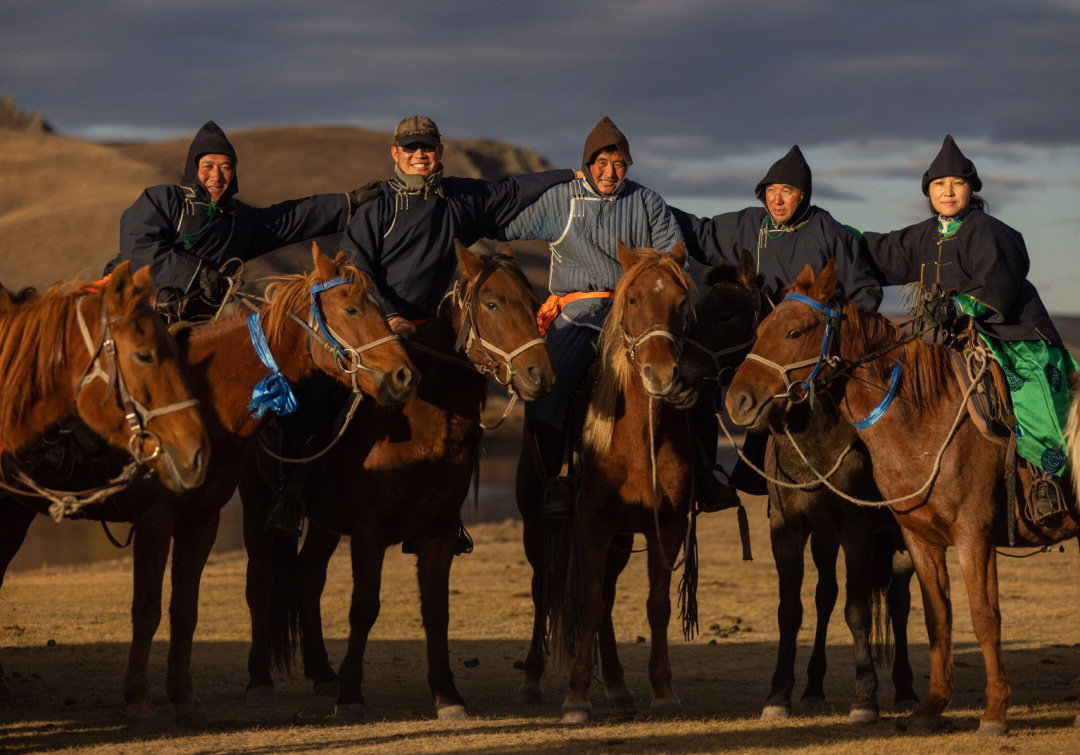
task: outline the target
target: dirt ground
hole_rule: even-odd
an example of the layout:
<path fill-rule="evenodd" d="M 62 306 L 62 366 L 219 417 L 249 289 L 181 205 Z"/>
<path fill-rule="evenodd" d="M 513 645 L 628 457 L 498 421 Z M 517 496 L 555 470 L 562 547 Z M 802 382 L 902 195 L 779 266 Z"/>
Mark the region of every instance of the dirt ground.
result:
<path fill-rule="evenodd" d="M 382 611 L 368 647 L 365 675 L 369 723 L 345 726 L 331 721 L 332 700 L 314 697 L 301 673 L 278 674 L 274 701 L 257 708 L 244 703 L 248 622 L 244 596 L 245 555 L 237 550 L 213 555 L 204 577 L 192 672 L 210 724 L 202 729 L 184 729 L 174 722 L 163 693 L 168 627 L 164 620 L 152 655 L 151 685 L 160 714 L 156 725 L 131 727 L 121 718 L 120 689 L 129 638 L 130 560 L 123 559 L 86 566 L 45 567 L 9 574 L 0 597 L 0 655 L 20 708 L 0 713 L 0 752 L 64 751 L 69 752 L 247 753 L 367 751 L 392 752 L 748 752 L 777 749 L 830 753 L 905 752 L 918 748 L 936 752 L 1076 752 L 1077 675 L 1080 671 L 1080 591 L 1076 545 L 1027 559 L 999 558 L 1005 655 L 1013 691 L 1009 736 L 990 743 L 975 739 L 984 675 L 955 558 L 951 562 L 955 616 L 956 690 L 950 713 L 951 733 L 918 739 L 904 734 L 905 719 L 891 711 L 892 690 L 885 670 L 881 687 L 882 719 L 873 725 L 851 726 L 845 720 L 853 683 L 848 630 L 838 609 L 829 628 L 828 713 L 797 715 L 781 725 L 757 720 L 776 656 L 776 579 L 769 550 L 764 498 L 748 499 L 755 561 L 741 562 L 734 512 L 706 515 L 699 518 L 701 635 L 685 643 L 675 620 L 670 629 L 674 682 L 686 715 L 673 721 L 617 720 L 595 684 L 596 723 L 570 728 L 558 722 L 566 677 L 549 672 L 542 706 L 522 707 L 514 702 L 530 624 L 529 571 L 520 546 L 521 523 L 511 520 L 473 525 L 476 552 L 456 559 L 451 577 L 451 658 L 457 682 L 472 718 L 451 724 L 434 720 L 428 688 L 413 558 L 392 550 L 385 561 Z M 614 621 L 628 680 L 642 707 L 648 704 L 644 556 L 638 554 L 623 575 Z M 323 606 L 332 663 L 344 654 L 350 584 L 346 546 L 333 559 Z M 910 629 L 917 690 L 925 692 L 928 653 L 919 596 L 914 597 Z M 814 621 L 812 566 L 804 588 L 805 615 L 797 667 L 800 694 Z"/>

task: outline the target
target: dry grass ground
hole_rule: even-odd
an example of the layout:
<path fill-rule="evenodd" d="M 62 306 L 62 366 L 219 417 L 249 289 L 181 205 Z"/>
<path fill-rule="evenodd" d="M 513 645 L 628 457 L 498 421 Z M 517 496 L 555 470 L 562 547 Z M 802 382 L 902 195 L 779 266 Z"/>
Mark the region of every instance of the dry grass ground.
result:
<path fill-rule="evenodd" d="M 755 561 L 741 562 L 733 513 L 714 514 L 700 518 L 701 636 L 684 643 L 674 621 L 671 628 L 673 672 L 686 717 L 675 721 L 616 720 L 596 695 L 598 722 L 572 729 L 558 723 L 565 677 L 550 673 L 543 705 L 524 709 L 514 703 L 530 620 L 529 571 L 520 546 L 519 522 L 475 524 L 476 552 L 456 560 L 451 579 L 451 656 L 455 675 L 473 718 L 456 724 L 432 721 L 413 559 L 396 551 L 387 554 L 381 615 L 369 644 L 365 677 L 370 723 L 342 726 L 329 720 L 332 702 L 314 697 L 301 674 L 279 675 L 274 703 L 255 709 L 244 703 L 248 623 L 243 591 L 244 555 L 235 551 L 212 556 L 204 578 L 193 671 L 211 725 L 199 731 L 173 725 L 163 693 L 168 621 L 163 623 L 152 657 L 151 682 L 162 717 L 158 728 L 130 728 L 121 720 L 120 687 L 129 637 L 130 561 L 125 559 L 88 566 L 40 568 L 8 575 L 0 602 L 2 660 L 21 707 L 0 716 L 0 752 L 62 751 L 81 752 L 152 751 L 163 753 L 336 751 L 423 752 L 746 752 L 775 749 L 838 753 L 929 751 L 1076 752 L 1080 603 L 1076 546 L 1025 560 L 1000 559 L 1006 663 L 1013 689 L 1012 732 L 1001 741 L 981 742 L 974 735 L 984 684 L 981 658 L 971 632 L 964 589 L 953 558 L 956 644 L 956 692 L 949 716 L 955 731 L 918 740 L 903 733 L 904 719 L 891 712 L 891 687 L 884 672 L 880 697 L 885 711 L 880 723 L 852 728 L 844 720 L 852 683 L 848 631 L 838 610 L 830 627 L 828 715 L 802 715 L 780 725 L 756 720 L 774 662 L 776 581 L 769 551 L 763 499 L 750 499 Z M 628 679 L 641 704 L 648 701 L 644 558 L 637 554 L 623 577 L 614 620 Z M 330 653 L 335 664 L 344 654 L 350 581 L 346 546 L 333 559 L 323 606 Z M 910 630 L 918 689 L 925 690 L 927 658 L 920 599 L 916 596 Z M 805 618 L 797 671 L 803 677 L 814 618 L 811 577 L 804 587 Z"/>

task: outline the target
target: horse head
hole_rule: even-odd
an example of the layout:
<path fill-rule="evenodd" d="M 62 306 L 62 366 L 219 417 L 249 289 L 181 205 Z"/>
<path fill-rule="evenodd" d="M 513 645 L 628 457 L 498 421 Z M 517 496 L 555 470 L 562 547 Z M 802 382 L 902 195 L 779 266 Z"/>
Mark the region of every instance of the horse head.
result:
<path fill-rule="evenodd" d="M 830 259 L 817 277 L 808 264 L 789 289 L 788 294 L 760 324 L 754 346 L 735 374 L 728 389 L 725 405 L 733 421 L 742 426 L 761 428 L 771 421 L 780 420 L 787 411 L 813 394 L 818 381 L 834 372 L 836 361 L 833 346 L 842 316 L 841 310 L 829 305 L 836 289 L 836 267 Z"/>
<path fill-rule="evenodd" d="M 210 443 L 198 407 L 183 378 L 176 345 L 164 322 L 151 308 L 148 300 L 154 287 L 147 266 L 132 275 L 126 261 L 115 269 L 102 287 L 86 288 L 76 295 L 73 305 L 76 324 L 68 341 L 71 352 L 85 354 L 81 376 L 71 375 L 76 386 L 75 407 L 79 417 L 88 427 L 114 445 L 126 447 L 136 459 L 148 462 L 166 486 L 176 491 L 198 487 L 205 480 Z M 45 304 L 50 294 L 35 301 Z"/>
<path fill-rule="evenodd" d="M 754 342 L 757 325 L 764 316 L 762 309 L 764 300 L 760 292 L 753 255 L 744 249 L 737 267 L 719 263 L 708 270 L 705 281 L 706 286 L 694 306 L 694 317 L 683 338 L 683 351 L 680 363 L 680 379 L 689 398 L 679 406 L 690 406 L 701 392 L 706 392 L 710 399 L 718 401 L 720 389 L 729 383 L 734 372 Z"/>
<path fill-rule="evenodd" d="M 554 383 L 554 370 L 538 328 L 536 316 L 539 305 L 535 292 L 516 263 L 512 250 L 507 244 L 491 256 L 475 254 L 459 242 L 455 242 L 458 264 L 462 277 L 455 285 L 452 298 L 454 305 L 451 318 L 452 327 L 458 333 L 457 346 L 479 370 L 505 385 L 511 385 L 525 400 L 533 400 L 547 393 Z"/>
<path fill-rule="evenodd" d="M 420 375 L 408 357 L 399 338 L 390 331 L 383 308 L 372 294 L 373 284 L 368 276 L 348 263 L 343 251 L 332 260 L 313 245 L 314 270 L 310 273 L 285 277 L 267 288 L 268 301 L 262 312 L 269 345 L 274 353 L 284 355 L 279 361 L 282 373 L 295 382 L 317 369 L 384 405 L 404 403 L 413 397 Z M 294 349 L 276 347 L 289 323 L 306 331 L 307 346 Z"/>

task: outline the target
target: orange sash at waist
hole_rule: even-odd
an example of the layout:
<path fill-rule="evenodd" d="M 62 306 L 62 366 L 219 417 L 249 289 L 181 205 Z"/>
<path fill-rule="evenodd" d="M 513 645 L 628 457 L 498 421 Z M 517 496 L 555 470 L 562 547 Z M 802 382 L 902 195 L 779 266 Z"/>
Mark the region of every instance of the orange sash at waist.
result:
<path fill-rule="evenodd" d="M 545 334 L 566 305 L 575 301 L 592 298 L 611 298 L 615 293 L 611 291 L 595 291 L 583 292 L 579 291 L 560 296 L 553 294 L 542 304 L 537 313 L 537 322 L 541 336 Z"/>

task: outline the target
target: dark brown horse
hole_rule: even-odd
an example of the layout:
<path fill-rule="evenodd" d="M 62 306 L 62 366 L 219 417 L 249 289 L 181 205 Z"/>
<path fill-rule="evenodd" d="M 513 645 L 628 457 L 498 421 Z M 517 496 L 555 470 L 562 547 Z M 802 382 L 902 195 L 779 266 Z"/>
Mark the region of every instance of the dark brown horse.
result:
<path fill-rule="evenodd" d="M 123 263 L 104 284 L 74 283 L 59 285 L 38 296 L 20 296 L 18 303 L 0 286 L 0 448 L 6 485 L 25 490 L 12 461 L 18 462 L 18 451 L 51 425 L 66 418 L 78 417 L 88 428 L 121 450 L 122 457 L 147 460 L 163 484 L 176 491 L 196 487 L 204 479 L 209 452 L 209 441 L 197 405 L 182 376 L 175 342 L 147 303 L 152 287 L 147 267 L 132 276 L 128 263 Z M 34 515 L 34 507 L 49 508 L 49 499 L 31 498 L 18 505 L 7 492 L 0 492 L 0 582 Z M 12 705 L 0 665 L 0 705 Z M 53 510 L 60 516 L 71 505 L 56 502 Z"/>
<path fill-rule="evenodd" d="M 551 640 L 557 658 L 573 658 L 569 673 L 569 689 L 563 705 L 563 721 L 584 722 L 591 713 L 588 690 L 593 670 L 594 636 L 605 646 L 603 675 L 609 697 L 621 708 L 632 709 L 635 705 L 616 654 L 610 616 L 617 577 L 627 562 L 634 532 L 645 534 L 650 588 L 647 609 L 652 638 L 649 672 L 653 695 L 651 710 L 654 715 L 673 715 L 681 706 L 672 689 L 667 644 L 671 576 L 687 531 L 691 492 L 691 439 L 687 416 L 663 399 L 679 395 L 678 360 L 684 328 L 690 317 L 692 283 L 682 268 L 686 253 L 681 243 L 667 255 L 648 249 L 628 249 L 619 242 L 617 252 L 623 271 L 601 334 L 599 367 L 586 418 L 579 489 L 573 514 L 570 553 L 565 575 L 551 574 Z"/>
<path fill-rule="evenodd" d="M 836 562 L 841 547 L 845 555 L 846 574 L 844 615 L 852 634 L 856 674 L 855 694 L 849 719 L 855 722 L 873 721 L 878 717 L 877 678 L 870 644 L 876 631 L 883 646 L 889 634 L 884 626 L 886 606 L 895 642 L 893 657 L 894 708 L 912 708 L 917 702 L 907 650 L 907 621 L 910 605 L 911 561 L 895 551 L 902 544 L 899 527 L 887 511 L 856 506 L 817 482 L 785 433 L 803 447 L 817 470 L 832 470 L 831 482 L 840 489 L 864 498 L 879 498 L 866 449 L 826 396 L 818 412 L 809 413 L 804 405 L 784 417 L 784 425 L 770 424 L 764 471 L 768 480 L 770 540 L 779 582 L 778 620 L 780 632 L 776 665 L 762 718 L 786 718 L 791 712 L 797 637 L 803 614 L 801 596 L 805 550 L 808 542 L 817 572 L 815 641 L 807 668 L 806 686 L 800 699 L 807 709 L 824 709 L 827 629 L 838 594 Z M 698 318 L 686 337 L 681 371 L 716 412 L 720 398 L 719 388 L 732 378 L 719 357 L 729 356 L 731 320 L 739 315 L 736 309 L 713 311 L 732 296 L 717 283 L 732 274 L 721 267 L 711 270 L 707 282 L 713 283 L 697 304 Z M 736 276 L 747 286 L 755 287 L 754 259 L 747 253 Z"/>
<path fill-rule="evenodd" d="M 679 366 L 680 385 L 669 395 L 668 402 L 679 406 L 691 406 L 699 393 L 716 391 L 717 381 L 731 375 L 752 341 L 756 324 L 756 299 L 752 293 L 754 275 L 752 258 L 747 257 L 747 265 L 739 271 L 726 265 L 709 271 L 704 292 L 694 306 L 694 317 L 682 341 L 683 358 Z M 518 693 L 518 701 L 524 704 L 539 704 L 542 698 L 542 681 L 547 659 L 548 591 L 544 583 L 552 577 L 546 566 L 551 559 L 558 560 L 561 556 L 547 552 L 559 548 L 545 536 L 543 493 L 546 480 L 532 434 L 525 428 L 517 472 L 517 504 L 523 520 L 523 539 L 525 554 L 533 570 L 531 589 L 534 607 L 534 618 L 531 642 L 524 664 L 524 679 Z M 610 607 L 616 580 L 629 559 L 632 535 L 616 534 L 605 569 L 605 595 L 609 604 L 600 629 L 598 647 L 609 699 L 625 712 L 637 707 L 633 695 L 624 682 L 619 664 Z"/>
<path fill-rule="evenodd" d="M 830 262 L 816 278 L 808 266 L 798 278 L 790 294 L 761 325 L 754 351 L 735 376 L 725 404 L 734 420 L 746 426 L 762 426 L 774 412 L 782 412 L 812 384 L 835 397 L 846 420 L 867 425 L 857 432 L 871 455 L 875 480 L 901 527 L 920 581 L 930 644 L 930 681 L 928 695 L 913 715 L 911 729 L 937 730 L 952 693 L 951 604 L 945 558 L 946 547 L 955 544 L 969 597 L 973 627 L 981 646 L 986 672 L 986 705 L 978 730 L 985 736 L 1005 733 L 1009 687 L 1003 671 L 995 546 L 1008 545 L 1009 519 L 1015 516 L 1015 543 L 1041 545 L 1075 537 L 1080 529 L 1076 506 L 1052 527 L 1036 527 L 1021 506 L 1007 506 L 1005 448 L 981 435 L 965 407 L 967 396 L 942 347 L 919 340 L 904 342 L 896 328 L 880 316 L 829 303 L 835 289 L 835 269 Z M 1017 498 L 1022 502 L 1031 478 L 1023 468 L 1017 474 Z M 1075 448 L 1076 436 L 1069 436 L 1070 456 Z"/>
<path fill-rule="evenodd" d="M 160 620 L 163 576 L 171 543 L 173 547 L 167 692 L 181 720 L 196 722 L 203 719 L 191 680 L 190 662 L 201 574 L 217 532 L 220 510 L 235 491 L 244 449 L 265 419 L 255 418 L 249 408 L 253 387 L 273 371 L 257 356 L 251 334 L 264 331 L 268 349 L 282 376 L 292 384 L 319 370 L 386 403 L 408 399 L 414 389 L 415 370 L 399 342 L 390 335 L 383 310 L 370 298 L 368 278 L 353 267 L 331 260 L 314 249 L 315 272 L 284 278 L 267 289 L 269 299 L 255 320 L 239 314 L 216 323 L 192 329 L 181 342 L 181 356 L 192 391 L 201 398 L 214 452 L 203 486 L 177 497 L 151 481 L 140 481 L 88 515 L 110 521 L 132 521 L 134 528 L 133 638 L 124 686 L 124 698 L 130 718 L 146 718 L 154 714 L 146 676 L 151 644 Z M 17 532 L 0 558 L 5 567 L 24 537 L 34 512 L 8 499 L 4 517 Z"/>
<path fill-rule="evenodd" d="M 507 249 L 494 256 L 482 258 L 459 246 L 457 252 L 462 278 L 442 302 L 436 316 L 421 326 L 409 343 L 410 353 L 425 375 L 414 398 L 399 409 L 368 408 L 360 412 L 339 444 L 308 475 L 304 504 L 311 523 L 298 559 L 299 584 L 287 585 L 273 566 L 295 554 L 295 540 L 287 550 L 269 540 L 260 527 L 270 491 L 256 468 L 249 463 L 240 487 L 245 513 L 245 540 L 249 555 L 247 595 L 252 617 L 249 696 L 264 699 L 272 688 L 270 673 L 271 652 L 284 661 L 292 655 L 288 613 L 269 614 L 276 597 L 288 593 L 299 613 L 304 670 L 320 692 L 332 689 L 338 679 L 330 667 L 323 639 L 319 604 L 328 562 L 342 533 L 351 537 L 353 585 L 348 650 L 341 664 L 336 716 L 350 720 L 364 717 L 363 660 L 368 634 L 378 616 L 381 572 L 386 547 L 406 540 L 416 550 L 423 622 L 427 640 L 428 680 L 439 718 L 465 716 L 464 701 L 455 687 L 449 663 L 447 635 L 450 567 L 458 540 L 460 512 L 477 464 L 481 434 L 480 416 L 487 389 L 486 374 L 512 386 L 525 399 L 537 398 L 548 391 L 555 377 L 536 324 L 537 298 Z"/>

